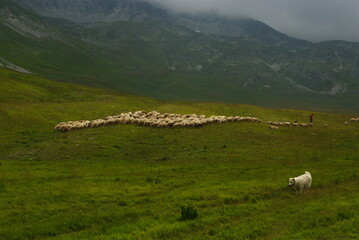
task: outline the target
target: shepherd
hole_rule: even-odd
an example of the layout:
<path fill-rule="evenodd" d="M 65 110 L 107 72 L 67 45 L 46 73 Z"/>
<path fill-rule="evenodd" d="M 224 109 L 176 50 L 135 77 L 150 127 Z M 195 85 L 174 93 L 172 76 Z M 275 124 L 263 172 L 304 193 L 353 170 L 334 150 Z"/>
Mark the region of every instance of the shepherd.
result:
<path fill-rule="evenodd" d="M 310 122 L 311 123 L 313 123 L 313 119 L 314 115 L 313 113 L 309 116 Z"/>

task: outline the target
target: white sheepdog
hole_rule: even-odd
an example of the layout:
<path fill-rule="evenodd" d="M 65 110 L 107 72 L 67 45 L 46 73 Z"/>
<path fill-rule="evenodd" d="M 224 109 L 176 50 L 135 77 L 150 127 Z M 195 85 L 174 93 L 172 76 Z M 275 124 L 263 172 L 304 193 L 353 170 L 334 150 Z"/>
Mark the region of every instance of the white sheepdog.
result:
<path fill-rule="evenodd" d="M 299 176 L 294 178 L 289 178 L 289 182 L 288 186 L 291 187 L 295 187 L 296 191 L 297 192 L 298 192 L 298 190 L 300 195 L 303 189 L 304 188 L 309 189 L 311 186 L 312 182 L 312 178 L 311 174 L 307 171 L 306 170 L 305 174 Z"/>

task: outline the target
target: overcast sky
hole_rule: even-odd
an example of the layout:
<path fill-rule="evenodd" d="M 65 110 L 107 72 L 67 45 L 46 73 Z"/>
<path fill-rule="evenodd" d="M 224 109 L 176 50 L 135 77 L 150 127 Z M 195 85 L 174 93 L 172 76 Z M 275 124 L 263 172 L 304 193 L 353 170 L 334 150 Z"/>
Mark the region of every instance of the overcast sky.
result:
<path fill-rule="evenodd" d="M 198 12 L 211 10 L 215 10 L 222 15 L 233 16 L 247 16 L 264 22 L 277 30 L 290 36 L 315 42 L 329 40 L 342 40 L 359 42 L 359 0 L 147 0 L 158 3 L 170 9 L 185 12 Z"/>

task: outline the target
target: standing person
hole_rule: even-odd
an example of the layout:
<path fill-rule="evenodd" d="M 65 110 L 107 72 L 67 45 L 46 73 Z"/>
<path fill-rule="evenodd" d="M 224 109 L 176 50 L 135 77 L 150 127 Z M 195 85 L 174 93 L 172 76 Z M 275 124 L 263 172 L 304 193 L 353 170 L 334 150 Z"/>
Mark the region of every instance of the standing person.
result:
<path fill-rule="evenodd" d="M 311 123 L 313 123 L 313 120 L 314 114 L 312 114 L 309 116 L 310 122 Z"/>

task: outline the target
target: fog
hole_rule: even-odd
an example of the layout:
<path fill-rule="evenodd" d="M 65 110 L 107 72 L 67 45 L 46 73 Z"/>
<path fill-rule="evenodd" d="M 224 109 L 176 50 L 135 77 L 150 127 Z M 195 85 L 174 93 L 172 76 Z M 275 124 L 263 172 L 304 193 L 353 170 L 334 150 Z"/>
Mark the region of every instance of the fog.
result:
<path fill-rule="evenodd" d="M 342 40 L 359 42 L 359 0 L 262 0 L 147 0 L 161 5 L 166 8 L 176 11 L 191 13 L 204 12 L 214 10 L 221 15 L 232 17 L 250 17 L 261 21 L 269 25 L 277 30 L 290 36 L 315 42 L 330 40 Z"/>

